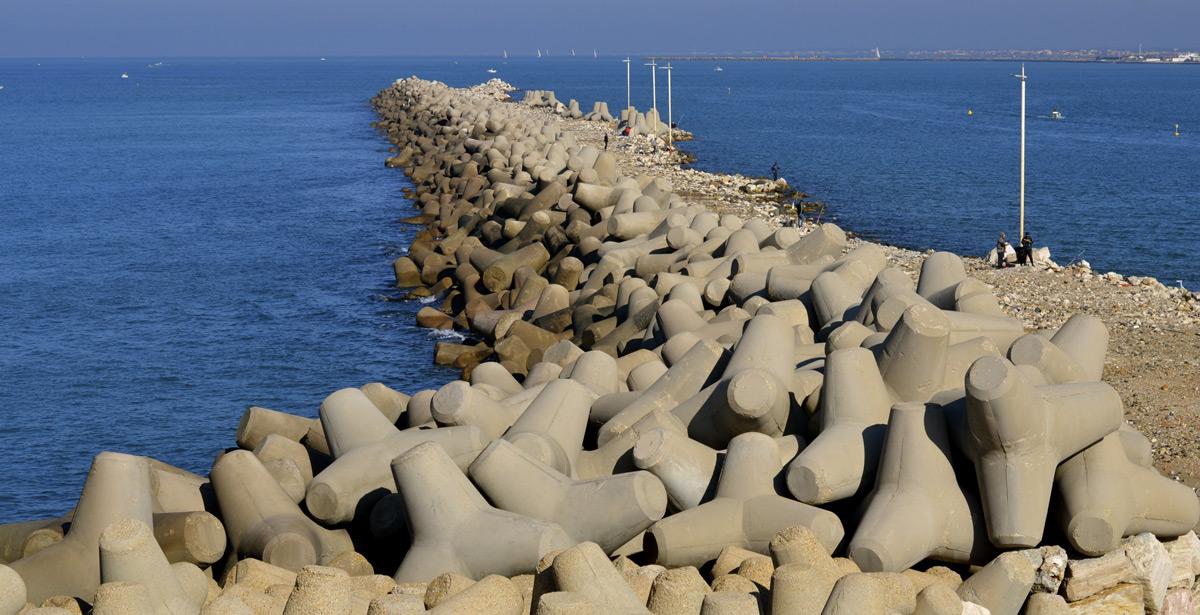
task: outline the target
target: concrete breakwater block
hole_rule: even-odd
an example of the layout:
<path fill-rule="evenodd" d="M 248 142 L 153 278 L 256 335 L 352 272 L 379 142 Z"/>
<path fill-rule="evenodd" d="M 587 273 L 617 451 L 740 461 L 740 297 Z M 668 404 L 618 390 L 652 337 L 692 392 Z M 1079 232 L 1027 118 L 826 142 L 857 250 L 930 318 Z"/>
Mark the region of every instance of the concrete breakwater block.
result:
<path fill-rule="evenodd" d="M 892 266 L 880 247 L 851 240 L 836 224 L 788 230 L 691 205 L 669 182 L 623 167 L 570 118 L 612 121 L 603 102 L 584 115 L 575 100 L 563 105 L 552 92 L 526 90 L 522 105 L 412 77 L 397 82 L 374 98 L 379 130 L 396 146 L 388 165 L 408 173 L 418 232 L 393 268 L 398 286 L 433 300 L 416 317 L 421 326 L 459 329 L 475 339 L 439 346 L 436 360 L 463 370 L 461 378 L 420 392 L 374 382 L 331 392 L 311 418 L 254 406 L 242 414 L 234 449 L 217 457 L 207 478 L 140 457 L 108 452 L 97 455 L 75 510 L 60 518 L 0 526 L 0 615 L 83 600 L 98 612 L 245 613 L 985 613 L 1087 612 L 1120 606 L 1171 614 L 1191 603 L 1200 560 L 1197 495 L 1153 470 L 1151 443 L 1124 420 L 1121 399 L 1102 379 L 1108 332 L 1097 318 L 1078 314 L 1055 331 L 1027 332 L 952 253 L 931 253 L 916 278 Z M 666 133 L 657 114 L 625 109 L 619 123 L 636 134 Z M 1065 549 L 1042 542 L 1061 535 Z"/>

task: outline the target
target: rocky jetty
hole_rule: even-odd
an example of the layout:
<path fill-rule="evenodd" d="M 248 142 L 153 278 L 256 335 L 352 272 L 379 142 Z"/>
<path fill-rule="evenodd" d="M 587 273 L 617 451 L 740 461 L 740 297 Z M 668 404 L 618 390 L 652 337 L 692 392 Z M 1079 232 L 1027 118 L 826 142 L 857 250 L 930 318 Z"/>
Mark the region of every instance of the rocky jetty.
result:
<path fill-rule="evenodd" d="M 853 239 L 833 223 L 780 228 L 763 219 L 714 212 L 662 177 L 626 173 L 624 160 L 564 130 L 554 96 L 527 95 L 538 108 L 503 102 L 507 83 L 465 91 L 410 77 L 375 96 L 379 128 L 396 147 L 387 164 L 409 174 L 422 230 L 394 267 L 397 286 L 441 300 L 417 314 L 420 325 L 469 331 L 473 343 L 437 345 L 436 361 L 461 368 L 463 377 L 434 390 L 402 392 L 378 382 L 332 392 L 314 419 L 251 406 L 238 424 L 236 447 L 217 457 L 207 478 L 146 458 L 108 452 L 96 456 L 76 508 L 65 517 L 0 526 L 0 613 L 390 614 L 394 613 L 915 614 L 1196 613 L 1193 592 L 1200 569 L 1200 502 L 1192 490 L 1154 470 L 1154 444 L 1125 420 L 1123 399 L 1103 378 L 1110 330 L 1096 315 L 1074 314 L 1054 328 L 1030 330 L 959 256 L 943 252 L 920 255 L 913 275 L 897 265 L 894 249 Z M 765 208 L 769 185 L 733 179 L 725 190 Z"/>

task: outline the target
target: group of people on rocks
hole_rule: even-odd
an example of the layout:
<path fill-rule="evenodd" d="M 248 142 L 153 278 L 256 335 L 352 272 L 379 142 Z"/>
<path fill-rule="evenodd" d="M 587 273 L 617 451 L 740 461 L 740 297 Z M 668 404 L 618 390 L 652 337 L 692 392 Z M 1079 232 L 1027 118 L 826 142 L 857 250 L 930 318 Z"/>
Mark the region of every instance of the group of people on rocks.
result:
<path fill-rule="evenodd" d="M 1034 264 L 1033 249 L 1033 240 L 1030 234 L 1026 231 L 1021 239 L 1019 245 L 1015 247 L 1017 261 L 1016 265 L 1027 265 L 1031 266 Z M 1000 232 L 996 245 L 996 268 L 1003 268 L 1009 266 L 1006 256 L 1008 245 L 1005 232 Z"/>

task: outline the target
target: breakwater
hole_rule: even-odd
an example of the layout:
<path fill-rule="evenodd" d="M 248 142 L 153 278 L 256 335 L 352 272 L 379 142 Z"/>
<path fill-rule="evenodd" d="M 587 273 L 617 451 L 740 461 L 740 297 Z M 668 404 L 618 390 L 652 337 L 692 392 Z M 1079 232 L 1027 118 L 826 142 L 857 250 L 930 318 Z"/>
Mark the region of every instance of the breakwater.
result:
<path fill-rule="evenodd" d="M 378 384 L 333 392 L 315 420 L 254 407 L 242 416 L 236 449 L 219 457 L 207 479 L 137 457 L 108 453 L 97 456 L 68 531 L 59 519 L 5 529 L 5 541 L 22 555 L 0 579 L 36 602 L 67 594 L 101 605 L 209 612 L 413 612 L 823 612 L 1011 612 L 1126 599 L 1157 610 L 1195 579 L 1197 501 L 1192 491 L 1154 473 L 1146 438 L 1122 423 L 1121 399 L 1100 379 L 1108 333 L 1097 318 L 1078 316 L 1050 335 L 1028 334 L 951 253 L 925 258 L 917 284 L 891 267 L 881 246 L 851 243 L 836 225 L 784 229 L 691 205 L 663 179 L 623 174 L 611 154 L 575 143 L 557 125 L 490 96 L 411 78 L 376 96 L 381 128 L 398 148 L 387 164 L 409 172 L 425 229 L 395 264 L 396 283 L 442 300 L 418 316 L 426 326 L 470 329 L 481 342 L 439 347 L 440 359 L 464 369 L 463 379 L 409 396 Z M 198 532 L 171 532 L 163 514 L 178 515 Z M 1043 544 L 1047 524 L 1072 552 Z"/>

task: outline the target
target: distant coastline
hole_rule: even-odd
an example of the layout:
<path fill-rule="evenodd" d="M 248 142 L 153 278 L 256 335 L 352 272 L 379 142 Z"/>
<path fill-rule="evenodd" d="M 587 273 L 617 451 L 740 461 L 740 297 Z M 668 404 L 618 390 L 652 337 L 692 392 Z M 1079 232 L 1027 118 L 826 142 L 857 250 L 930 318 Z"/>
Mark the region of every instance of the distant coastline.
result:
<path fill-rule="evenodd" d="M 1154 51 L 1107 50 L 963 50 L 890 51 L 873 49 L 864 51 L 812 51 L 758 54 L 724 53 L 657 55 L 643 54 L 644 58 L 675 61 L 720 61 L 727 62 L 750 61 L 823 61 L 879 62 L 900 61 L 940 61 L 1055 62 L 1139 64 L 1200 65 L 1200 52 L 1185 50 Z"/>

